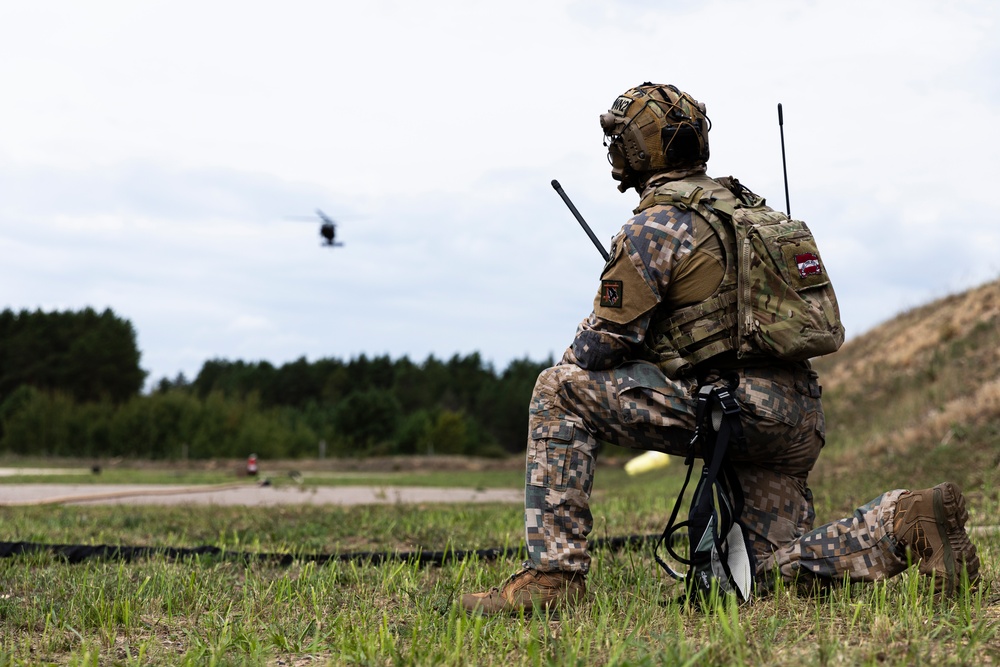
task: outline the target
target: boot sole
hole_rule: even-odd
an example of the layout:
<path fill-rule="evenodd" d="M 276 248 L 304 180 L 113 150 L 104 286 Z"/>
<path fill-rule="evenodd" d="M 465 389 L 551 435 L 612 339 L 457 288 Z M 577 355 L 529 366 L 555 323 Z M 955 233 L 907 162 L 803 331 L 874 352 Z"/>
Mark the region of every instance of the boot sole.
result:
<path fill-rule="evenodd" d="M 969 517 L 964 497 L 958 488 L 951 482 L 946 482 L 933 489 L 933 507 L 940 540 L 943 546 L 943 563 L 945 570 L 941 578 L 935 577 L 935 588 L 937 592 L 945 592 L 950 595 L 954 592 L 960 582 L 960 567 L 967 571 L 970 584 L 978 577 L 978 558 L 974 550 L 974 545 L 970 544 L 973 561 L 966 561 L 967 552 L 963 550 L 961 563 L 952 546 L 950 535 L 959 531 L 964 532 L 964 527 Z M 969 571 L 969 566 L 975 561 L 975 571 Z"/>

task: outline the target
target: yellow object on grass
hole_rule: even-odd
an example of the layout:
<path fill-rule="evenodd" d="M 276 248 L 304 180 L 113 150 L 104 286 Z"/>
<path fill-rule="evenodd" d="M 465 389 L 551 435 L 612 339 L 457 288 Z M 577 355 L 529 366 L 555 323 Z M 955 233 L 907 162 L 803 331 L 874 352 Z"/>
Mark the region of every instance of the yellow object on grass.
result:
<path fill-rule="evenodd" d="M 670 462 L 670 456 L 665 453 L 657 451 L 648 451 L 626 462 L 625 471 L 630 475 L 635 475 L 647 472 L 668 466 Z"/>

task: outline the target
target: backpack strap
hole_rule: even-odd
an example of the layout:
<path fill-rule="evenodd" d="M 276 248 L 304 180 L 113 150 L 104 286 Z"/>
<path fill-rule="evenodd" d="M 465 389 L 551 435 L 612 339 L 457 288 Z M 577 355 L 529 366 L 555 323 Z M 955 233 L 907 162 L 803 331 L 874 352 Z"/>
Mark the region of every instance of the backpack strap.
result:
<path fill-rule="evenodd" d="M 672 205 L 683 210 L 694 209 L 704 193 L 704 189 L 700 185 L 692 188 L 679 188 L 674 182 L 667 187 L 659 187 L 641 199 L 639 206 L 634 209 L 632 213 L 636 214 L 655 205 L 664 204 Z"/>

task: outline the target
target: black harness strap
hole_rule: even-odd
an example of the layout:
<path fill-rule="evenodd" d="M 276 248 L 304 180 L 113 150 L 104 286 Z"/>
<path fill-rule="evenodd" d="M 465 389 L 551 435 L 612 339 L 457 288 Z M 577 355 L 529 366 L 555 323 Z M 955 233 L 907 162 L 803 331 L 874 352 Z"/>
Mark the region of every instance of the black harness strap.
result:
<path fill-rule="evenodd" d="M 697 584 L 693 579 L 694 574 L 710 572 L 714 564 L 720 565 L 729 585 L 735 580 L 726 557 L 728 550 L 727 540 L 734 525 L 738 525 L 740 536 L 746 546 L 746 531 L 740 520 L 745 501 L 738 477 L 728 455 L 730 446 L 746 448 L 740 414 L 741 408 L 733 393 L 738 383 L 738 377 L 734 376 L 726 384 L 704 384 L 699 388 L 696 412 L 696 427 L 685 462 L 688 470 L 667 524 L 654 548 L 655 561 L 672 577 L 687 584 L 688 589 Z M 676 519 L 694 467 L 694 458 L 703 459 L 701 475 L 695 490 L 687 520 L 679 523 Z M 685 558 L 674 550 L 679 531 L 686 528 L 689 538 L 689 557 Z M 668 554 L 675 560 L 688 567 L 688 575 L 678 572 L 659 556 L 659 548 L 665 543 Z M 717 556 L 713 563 L 713 550 Z M 751 573 L 753 565 L 751 553 Z"/>

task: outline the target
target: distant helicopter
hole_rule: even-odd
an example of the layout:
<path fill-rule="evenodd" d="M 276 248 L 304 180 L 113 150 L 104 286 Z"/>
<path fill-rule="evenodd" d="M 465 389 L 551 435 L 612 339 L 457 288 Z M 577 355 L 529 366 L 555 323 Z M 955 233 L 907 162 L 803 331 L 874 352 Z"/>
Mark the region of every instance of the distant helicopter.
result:
<path fill-rule="evenodd" d="M 322 244 L 331 247 L 339 247 L 344 245 L 343 243 L 335 240 L 336 232 L 336 225 L 335 221 L 324 213 L 321 209 L 316 209 L 316 213 L 322 221 L 320 229 L 320 235 L 324 240 Z"/>

